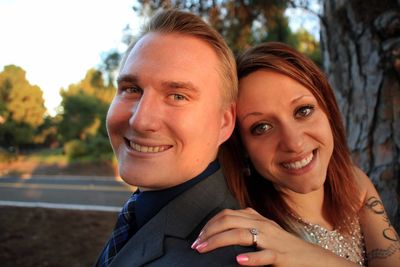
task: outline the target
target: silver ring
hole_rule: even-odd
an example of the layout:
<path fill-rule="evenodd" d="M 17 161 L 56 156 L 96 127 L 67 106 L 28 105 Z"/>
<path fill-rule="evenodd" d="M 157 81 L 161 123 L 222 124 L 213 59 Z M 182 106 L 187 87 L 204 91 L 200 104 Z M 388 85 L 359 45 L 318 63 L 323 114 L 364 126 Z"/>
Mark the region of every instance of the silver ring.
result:
<path fill-rule="evenodd" d="M 251 233 L 252 237 L 252 245 L 256 247 L 257 246 L 257 242 L 258 230 L 256 228 L 252 228 L 248 230 L 250 231 L 249 232 Z"/>

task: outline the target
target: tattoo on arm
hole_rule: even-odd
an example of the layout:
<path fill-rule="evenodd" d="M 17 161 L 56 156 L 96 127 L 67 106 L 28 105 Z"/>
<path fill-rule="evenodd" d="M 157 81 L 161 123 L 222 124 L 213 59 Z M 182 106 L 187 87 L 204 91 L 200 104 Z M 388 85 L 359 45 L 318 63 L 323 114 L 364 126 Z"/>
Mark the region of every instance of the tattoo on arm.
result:
<path fill-rule="evenodd" d="M 374 249 L 368 252 L 366 256 L 367 256 L 367 260 L 370 262 L 374 259 L 384 259 L 389 257 L 395 253 L 400 250 L 400 245 L 398 242 L 392 244 L 385 249 Z"/>
<path fill-rule="evenodd" d="M 382 234 L 385 239 L 394 242 L 385 249 L 373 249 L 367 253 L 367 257 L 368 261 L 375 259 L 383 259 L 389 257 L 400 250 L 400 240 L 398 235 L 391 224 L 389 219 L 385 211 L 383 204 L 377 197 L 373 196 L 368 198 L 365 204 L 365 207 L 377 215 L 381 215 L 383 220 L 387 223 L 387 228 L 383 229 Z"/>

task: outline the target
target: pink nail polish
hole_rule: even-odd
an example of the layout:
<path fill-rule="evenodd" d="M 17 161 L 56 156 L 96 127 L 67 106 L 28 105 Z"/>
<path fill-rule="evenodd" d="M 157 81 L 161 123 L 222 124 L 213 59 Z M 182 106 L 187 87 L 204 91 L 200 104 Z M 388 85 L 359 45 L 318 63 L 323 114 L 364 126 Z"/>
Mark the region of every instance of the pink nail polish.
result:
<path fill-rule="evenodd" d="M 240 263 L 246 262 L 249 261 L 249 257 L 245 255 L 238 255 L 236 258 L 236 260 Z"/>
<path fill-rule="evenodd" d="M 196 249 L 197 246 L 200 240 L 199 239 L 198 237 L 191 246 L 192 249 Z"/>
<path fill-rule="evenodd" d="M 201 251 L 209 244 L 206 242 L 202 242 L 204 243 L 199 243 L 201 244 L 197 245 L 196 250 Z"/>

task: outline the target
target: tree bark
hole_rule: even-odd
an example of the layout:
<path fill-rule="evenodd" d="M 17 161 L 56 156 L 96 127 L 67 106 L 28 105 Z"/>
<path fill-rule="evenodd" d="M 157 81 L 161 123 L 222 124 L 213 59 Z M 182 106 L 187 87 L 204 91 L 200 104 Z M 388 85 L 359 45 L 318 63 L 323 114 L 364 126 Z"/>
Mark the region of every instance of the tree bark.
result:
<path fill-rule="evenodd" d="M 323 57 L 323 66 L 334 89 L 347 131 L 348 143 L 355 163 L 367 173 L 381 195 L 389 217 L 396 230 L 400 231 L 400 211 L 399 207 L 400 193 L 400 48 L 400 0 L 323 0 L 323 6 L 324 12 L 321 25 L 321 42 Z"/>

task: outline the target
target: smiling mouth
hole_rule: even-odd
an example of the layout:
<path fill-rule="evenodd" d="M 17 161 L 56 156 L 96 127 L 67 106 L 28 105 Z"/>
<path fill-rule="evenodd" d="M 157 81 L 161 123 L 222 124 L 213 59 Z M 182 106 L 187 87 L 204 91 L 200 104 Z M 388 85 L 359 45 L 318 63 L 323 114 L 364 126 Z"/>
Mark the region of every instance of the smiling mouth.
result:
<path fill-rule="evenodd" d="M 316 150 L 314 150 L 308 155 L 302 159 L 294 162 L 284 163 L 282 163 L 282 166 L 287 169 L 291 169 L 296 170 L 301 169 L 305 167 L 310 164 L 310 163 L 313 159 L 314 158 L 314 154 Z"/>
<path fill-rule="evenodd" d="M 153 146 L 140 145 L 129 140 L 127 140 L 128 145 L 132 150 L 143 153 L 157 153 L 162 152 L 172 147 L 172 146 L 169 145 Z"/>

